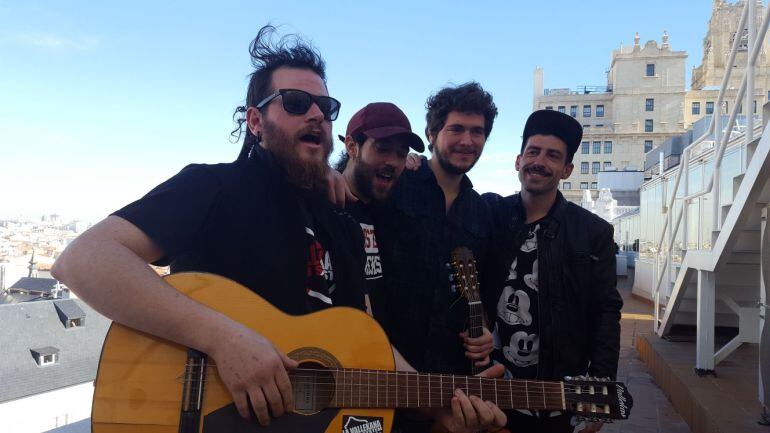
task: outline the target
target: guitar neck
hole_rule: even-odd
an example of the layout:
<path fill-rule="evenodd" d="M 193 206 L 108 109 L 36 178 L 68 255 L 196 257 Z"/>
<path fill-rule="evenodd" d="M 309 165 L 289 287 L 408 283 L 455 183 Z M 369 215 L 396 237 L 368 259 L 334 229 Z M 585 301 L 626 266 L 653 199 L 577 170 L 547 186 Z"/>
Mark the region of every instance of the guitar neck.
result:
<path fill-rule="evenodd" d="M 476 338 L 482 336 L 483 323 L 482 306 L 481 302 L 477 301 L 478 302 L 469 302 L 469 337 Z"/>
<path fill-rule="evenodd" d="M 468 302 L 469 310 L 469 321 L 468 334 L 470 338 L 477 338 L 482 336 L 483 332 L 483 324 L 482 305 L 480 301 Z M 482 371 L 481 367 L 476 366 L 475 361 L 471 360 L 471 374 L 476 375 Z"/>
<path fill-rule="evenodd" d="M 455 390 L 459 388 L 469 395 L 475 395 L 485 400 L 490 400 L 502 409 L 525 409 L 564 410 L 566 405 L 563 383 L 531 380 L 511 380 L 440 374 L 352 369 L 324 370 L 298 369 L 290 373 L 293 386 L 298 387 L 302 393 L 314 393 L 319 398 L 327 400 L 326 404 L 330 407 L 365 408 L 432 408 L 449 407 Z"/>

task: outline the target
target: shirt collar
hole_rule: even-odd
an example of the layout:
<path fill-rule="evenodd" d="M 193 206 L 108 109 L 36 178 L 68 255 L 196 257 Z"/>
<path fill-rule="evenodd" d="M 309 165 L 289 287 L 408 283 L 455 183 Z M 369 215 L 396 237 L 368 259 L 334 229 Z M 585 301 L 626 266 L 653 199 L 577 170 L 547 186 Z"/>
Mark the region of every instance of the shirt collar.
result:
<path fill-rule="evenodd" d="M 417 175 L 419 179 L 424 180 L 431 180 L 437 184 L 437 180 L 435 175 L 430 167 L 429 163 L 427 158 L 421 158 L 421 164 L 417 171 Z M 460 191 L 462 191 L 473 188 L 473 185 L 469 177 L 465 174 L 463 174 L 461 179 L 460 186 Z"/>

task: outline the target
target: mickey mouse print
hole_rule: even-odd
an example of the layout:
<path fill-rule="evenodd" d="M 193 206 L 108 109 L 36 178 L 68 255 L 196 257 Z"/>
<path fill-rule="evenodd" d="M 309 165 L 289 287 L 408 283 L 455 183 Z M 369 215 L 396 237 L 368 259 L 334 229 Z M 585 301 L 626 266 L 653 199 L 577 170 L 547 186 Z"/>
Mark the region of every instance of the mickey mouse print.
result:
<path fill-rule="evenodd" d="M 522 236 L 518 237 L 520 244 L 515 246 L 515 251 L 509 270 L 508 276 L 497 303 L 497 315 L 493 332 L 493 339 L 496 349 L 493 354 L 493 361 L 503 364 L 506 368 L 506 377 L 527 378 L 535 378 L 537 374 L 537 366 L 539 359 L 538 283 L 538 268 L 537 235 L 540 227 L 538 222 L 522 227 Z"/>

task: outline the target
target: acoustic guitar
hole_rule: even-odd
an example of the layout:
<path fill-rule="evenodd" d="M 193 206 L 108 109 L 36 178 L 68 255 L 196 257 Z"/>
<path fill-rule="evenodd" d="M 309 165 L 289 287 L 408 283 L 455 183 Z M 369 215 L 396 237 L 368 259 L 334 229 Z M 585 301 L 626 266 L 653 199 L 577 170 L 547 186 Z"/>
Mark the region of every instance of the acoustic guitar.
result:
<path fill-rule="evenodd" d="M 477 338 L 483 336 L 483 308 L 479 292 L 478 275 L 476 267 L 476 262 L 472 251 L 466 247 L 456 247 L 451 253 L 450 266 L 452 270 L 452 282 L 455 287 L 458 287 L 460 292 L 468 303 L 468 336 L 471 338 Z M 478 374 L 484 369 L 476 365 L 475 361 L 470 361 L 472 375 Z"/>
<path fill-rule="evenodd" d="M 204 354 L 116 323 L 112 325 L 105 340 L 95 384 L 92 414 L 92 432 L 97 433 L 299 432 L 314 433 L 386 433 L 390 431 L 394 408 L 425 408 L 448 407 L 455 388 L 496 403 L 502 409 L 521 408 L 572 411 L 595 419 L 626 419 L 633 401 L 622 383 L 580 379 L 552 382 L 399 372 L 395 371 L 392 350 L 385 334 L 376 322 L 364 312 L 344 307 L 337 307 L 302 316 L 290 316 L 280 311 L 250 290 L 230 280 L 212 274 L 180 273 L 166 277 L 166 281 L 184 294 L 259 332 L 301 365 L 290 373 L 296 412 L 276 418 L 266 428 L 240 417 L 227 390 L 218 375 L 214 361 Z"/>

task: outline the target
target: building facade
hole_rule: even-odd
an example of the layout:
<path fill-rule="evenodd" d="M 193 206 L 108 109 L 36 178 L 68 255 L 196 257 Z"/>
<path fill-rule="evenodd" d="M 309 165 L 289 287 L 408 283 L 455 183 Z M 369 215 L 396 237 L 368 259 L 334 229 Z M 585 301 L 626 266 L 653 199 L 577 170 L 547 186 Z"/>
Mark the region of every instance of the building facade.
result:
<path fill-rule="evenodd" d="M 712 5 L 712 14 L 704 41 L 704 49 L 701 65 L 693 69 L 691 90 L 686 89 L 685 71 L 687 52 L 672 50 L 668 35 L 664 30 L 660 43 L 652 39 L 641 45 L 639 34 L 635 35 L 633 46 L 623 46 L 613 51 L 606 86 L 584 86 L 573 89 L 564 88 L 546 89 L 543 85 L 544 70 L 537 68 L 534 73 L 534 91 L 533 110 L 550 109 L 562 111 L 578 119 L 584 128 L 583 142 L 573 161 L 575 166 L 572 176 L 559 185 L 566 198 L 577 203 L 581 201 L 583 190 L 589 190 L 595 199 L 599 195 L 598 173 L 607 169 L 626 170 L 643 170 L 646 154 L 671 138 L 682 134 L 694 123 L 703 117 L 718 112 L 725 113 L 738 90 L 748 54 L 747 29 L 737 32 L 743 1 L 733 4 L 723 1 L 715 0 Z M 756 89 L 751 109 L 755 113 L 770 96 L 770 64 L 763 49 L 757 61 L 759 66 L 755 83 Z M 741 34 L 740 50 L 736 58 L 725 102 L 721 107 L 715 107 L 731 44 L 737 34 Z M 757 16 L 760 20 L 766 10 L 761 1 L 757 0 Z"/>

